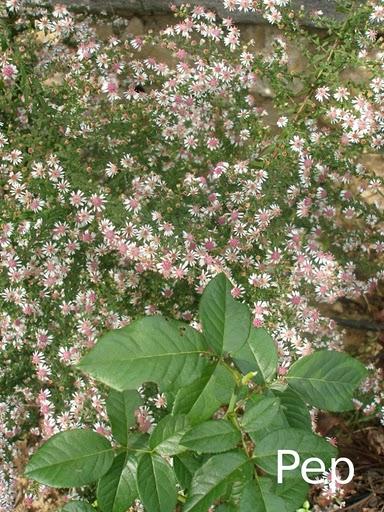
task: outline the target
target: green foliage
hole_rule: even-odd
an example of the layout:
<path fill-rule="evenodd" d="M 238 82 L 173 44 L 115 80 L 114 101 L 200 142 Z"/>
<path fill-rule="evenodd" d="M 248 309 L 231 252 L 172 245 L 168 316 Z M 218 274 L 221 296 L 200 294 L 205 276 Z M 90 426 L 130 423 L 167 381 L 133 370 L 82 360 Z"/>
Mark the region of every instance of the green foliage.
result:
<path fill-rule="evenodd" d="M 367 374 L 366 368 L 357 361 L 353 359 L 345 353 L 336 353 L 329 351 L 321 351 L 309 356 L 305 357 L 297 361 L 290 370 L 287 376 L 287 380 L 290 387 L 296 391 L 310 404 L 316 407 L 330 410 L 331 411 L 343 411 L 352 409 L 353 405 L 351 399 L 352 392 L 358 384 Z"/>
<path fill-rule="evenodd" d="M 95 509 L 88 504 L 88 503 L 80 501 L 71 501 L 66 504 L 61 510 L 61 512 L 91 512 L 95 510 Z"/>
<path fill-rule="evenodd" d="M 120 392 L 116 390 L 111 390 L 108 397 L 106 404 L 108 416 L 111 424 L 114 437 L 120 444 L 127 445 L 127 441 L 130 429 L 136 422 L 134 414 L 135 410 L 142 404 L 142 400 L 139 394 L 136 390 L 127 390 Z"/>
<path fill-rule="evenodd" d="M 79 367 L 112 386 L 107 403 L 113 434 L 121 446 L 113 448 L 106 439 L 95 433 L 81 430 L 61 433 L 51 438 L 32 456 L 26 471 L 27 475 L 44 484 L 60 487 L 78 486 L 98 480 L 97 501 L 102 512 L 124 512 L 138 496 L 147 512 L 173 512 L 178 502 L 183 512 L 205 512 L 214 503 L 223 512 L 292 512 L 304 502 L 308 487 L 293 470 L 283 484 L 276 483 L 278 449 L 296 450 L 302 461 L 310 457 L 319 457 L 327 466 L 337 450 L 324 439 L 312 432 L 307 404 L 339 411 L 345 410 L 350 403 L 354 390 L 365 375 L 365 368 L 346 354 L 322 351 L 303 358 L 293 365 L 287 376 L 272 381 L 276 373 L 277 353 L 271 338 L 264 330 L 250 328 L 247 307 L 231 298 L 231 284 L 222 273 L 208 285 L 201 300 L 200 311 L 203 328 L 202 334 L 179 322 L 168 321 L 159 316 L 139 320 L 119 330 L 106 334 L 82 361 Z M 133 388 L 147 381 L 155 382 L 161 391 L 170 390 L 171 402 L 168 413 L 158 423 L 149 437 L 135 432 L 135 411 L 141 404 L 140 396 Z M 86 505 L 79 502 L 70 510 L 86 510 Z"/>
<path fill-rule="evenodd" d="M 57 434 L 50 438 L 32 457 L 28 464 L 26 471 L 27 476 L 52 487 L 78 487 L 97 480 L 107 472 L 113 463 L 113 450 L 108 440 L 104 437 L 94 432 L 83 430 L 73 430 Z"/>
<path fill-rule="evenodd" d="M 201 357 L 202 353 L 207 350 L 207 346 L 202 335 L 185 324 L 160 317 L 147 317 L 138 320 L 126 327 L 111 332 L 102 337 L 94 349 L 81 360 L 79 367 L 83 370 L 99 380 L 118 390 L 135 389 L 141 385 L 143 381 L 153 381 L 163 388 L 184 386 L 192 382 L 196 375 L 200 375 L 202 371 L 207 365 L 207 361 Z"/>

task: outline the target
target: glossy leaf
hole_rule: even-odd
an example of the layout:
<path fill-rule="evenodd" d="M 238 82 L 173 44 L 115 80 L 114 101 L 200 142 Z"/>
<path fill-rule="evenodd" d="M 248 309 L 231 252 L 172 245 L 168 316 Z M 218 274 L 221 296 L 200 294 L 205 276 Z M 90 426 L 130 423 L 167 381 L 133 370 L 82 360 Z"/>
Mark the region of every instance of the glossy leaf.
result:
<path fill-rule="evenodd" d="M 247 340 L 251 326 L 250 315 L 248 307 L 244 304 L 234 299 L 231 294 L 232 285 L 223 272 L 209 282 L 205 289 L 201 299 L 199 309 L 200 319 L 203 327 L 204 335 L 209 346 L 218 354 L 225 352 L 231 353 L 235 352 L 241 348 Z"/>
<path fill-rule="evenodd" d="M 352 409 L 353 405 L 352 401 L 353 393 L 363 378 L 367 375 L 367 371 L 363 364 L 344 353 L 332 351 L 323 350 L 302 358 L 292 365 L 288 373 L 287 378 L 289 386 L 301 396 L 303 400 L 313 406 L 331 411 L 344 411 Z"/>
<path fill-rule="evenodd" d="M 276 371 L 278 360 L 277 348 L 272 338 L 266 330 L 262 328 L 254 328 L 252 327 L 246 342 L 238 351 L 233 354 L 234 361 L 241 372 L 246 375 L 250 372 L 256 372 L 255 381 L 261 384 L 268 382 L 276 376 Z"/>
<path fill-rule="evenodd" d="M 90 430 L 72 430 L 56 434 L 43 444 L 31 458 L 26 468 L 26 476 L 51 487 L 78 487 L 97 480 L 107 472 L 112 465 L 114 457 L 111 445 L 106 438 Z"/>
<path fill-rule="evenodd" d="M 125 447 L 127 444 L 127 440 L 130 428 L 136 425 L 135 412 L 143 403 L 139 393 L 135 390 L 125 390 L 121 392 L 112 389 L 109 394 L 106 403 L 107 412 L 112 428 L 112 432 L 115 439 Z"/>
<path fill-rule="evenodd" d="M 182 414 L 186 414 L 192 424 L 201 422 L 211 417 L 213 413 L 217 411 L 221 405 L 229 403 L 235 384 L 233 377 L 229 370 L 221 365 L 217 365 L 206 370 L 203 376 L 184 388 L 180 389 L 176 396 L 172 412 L 173 415 Z"/>
<path fill-rule="evenodd" d="M 160 316 L 153 316 L 140 319 L 121 329 L 112 331 L 103 336 L 91 351 L 83 357 L 79 364 L 80 369 L 90 374 L 95 378 L 117 390 L 136 389 L 145 381 L 155 382 L 164 389 L 186 385 L 201 376 L 203 369 L 207 365 L 206 361 L 200 354 L 206 350 L 205 340 L 201 334 L 184 323 L 164 319 Z"/>
<path fill-rule="evenodd" d="M 176 482 L 175 475 L 170 465 L 158 455 L 150 454 L 144 454 L 139 461 L 137 473 L 137 482 L 140 499 L 144 505 L 145 509 L 151 512 L 173 512 L 177 501 Z"/>
<path fill-rule="evenodd" d="M 241 440 L 241 434 L 229 421 L 223 420 L 210 420 L 197 425 L 187 432 L 181 439 L 181 444 L 195 451 L 203 453 L 218 453 L 230 450 L 236 447 Z"/>
<path fill-rule="evenodd" d="M 175 455 L 184 451 L 187 449 L 179 443 L 182 437 L 189 428 L 190 424 L 186 416 L 182 415 L 175 416 L 167 415 L 157 425 L 151 435 L 149 443 L 150 449 L 164 456 Z"/>
<path fill-rule="evenodd" d="M 97 502 L 102 512 L 124 512 L 130 507 L 134 500 L 138 497 L 138 493 L 136 484 L 137 468 L 137 462 L 131 454 L 127 457 L 124 452 L 116 457 L 111 468 L 99 481 L 97 491 Z"/>
<path fill-rule="evenodd" d="M 277 475 L 277 450 L 294 450 L 298 452 L 302 464 L 304 460 L 310 457 L 317 457 L 324 461 L 326 467 L 330 466 L 331 458 L 336 456 L 337 452 L 336 448 L 329 443 L 323 438 L 317 435 L 301 430 L 290 428 L 275 430 L 259 441 L 256 447 L 254 455 L 256 464 L 262 469 L 268 473 L 273 475 Z M 292 478 L 300 475 L 300 467 L 296 470 L 286 472 L 287 478 Z M 292 464 L 292 456 L 284 456 L 284 465 L 288 464 Z"/>
<path fill-rule="evenodd" d="M 215 500 L 221 497 L 225 492 L 228 484 L 239 478 L 245 479 L 249 479 L 252 473 L 252 468 L 248 458 L 241 450 L 216 455 L 212 456 L 203 466 L 197 470 L 193 477 L 190 492 L 183 512 L 206 512 Z"/>

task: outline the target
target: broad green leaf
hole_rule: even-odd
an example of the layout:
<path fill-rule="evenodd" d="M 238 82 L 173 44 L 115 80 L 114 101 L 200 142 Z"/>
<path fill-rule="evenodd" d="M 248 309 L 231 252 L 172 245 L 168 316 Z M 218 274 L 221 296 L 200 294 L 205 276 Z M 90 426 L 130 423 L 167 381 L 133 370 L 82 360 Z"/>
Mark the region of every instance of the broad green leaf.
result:
<path fill-rule="evenodd" d="M 185 505 L 184 512 L 206 512 L 216 499 L 220 498 L 226 491 L 228 484 L 240 478 L 246 480 L 250 478 L 252 473 L 252 467 L 248 458 L 242 451 L 234 451 L 212 456 L 203 466 L 197 470 L 193 477 L 190 491 L 187 501 Z"/>
<path fill-rule="evenodd" d="M 107 472 L 112 465 L 114 457 L 111 445 L 106 438 L 90 430 L 70 430 L 55 435 L 42 445 L 32 457 L 26 468 L 26 476 L 43 484 L 53 487 L 78 487 L 97 480 Z"/>
<path fill-rule="evenodd" d="M 291 512 L 295 510 L 300 507 L 308 496 L 309 486 L 301 477 L 297 479 L 293 478 L 285 479 L 282 484 L 278 484 L 275 481 L 273 489 L 276 495 L 283 499 L 285 505 L 285 509 L 282 509 L 282 512 Z"/>
<path fill-rule="evenodd" d="M 287 389 L 286 391 L 280 392 L 274 391 L 267 394 L 268 397 L 275 396 L 279 401 L 279 406 L 277 412 L 265 427 L 263 427 L 258 430 L 250 431 L 249 434 L 252 439 L 256 444 L 270 433 L 275 430 L 292 427 L 292 428 L 306 430 L 312 433 L 312 428 L 310 415 L 307 406 L 293 390 Z M 252 403 L 255 399 L 251 398 L 250 402 Z"/>
<path fill-rule="evenodd" d="M 285 417 L 288 426 L 299 429 L 308 430 L 312 433 L 312 424 L 310 414 L 307 406 L 297 393 L 288 388 L 288 389 L 282 392 L 274 391 L 273 393 L 280 401 L 280 413 Z"/>
<path fill-rule="evenodd" d="M 173 459 L 173 466 L 178 480 L 180 484 L 183 489 L 189 489 L 192 479 L 193 475 L 197 470 L 203 464 L 205 460 L 202 455 L 198 456 L 195 453 L 187 452 L 176 456 Z"/>
<path fill-rule="evenodd" d="M 260 384 L 271 381 L 275 376 L 278 360 L 277 348 L 272 338 L 266 330 L 262 328 L 254 328 L 252 327 L 246 342 L 233 356 L 235 362 L 241 372 L 245 375 L 252 371 L 256 371 L 255 381 Z"/>
<path fill-rule="evenodd" d="M 112 428 L 112 432 L 115 439 L 124 446 L 126 446 L 130 428 L 136 425 L 135 411 L 141 406 L 143 402 L 139 394 L 136 390 L 126 390 L 121 392 L 112 389 L 109 394 L 106 403 L 107 412 Z"/>
<path fill-rule="evenodd" d="M 238 480 L 233 482 L 230 486 L 228 497 L 228 501 L 232 503 L 236 503 L 237 507 L 239 507 L 240 500 L 244 489 L 249 480 L 243 480 Z"/>
<path fill-rule="evenodd" d="M 149 443 L 150 449 L 155 451 L 161 455 L 165 456 L 174 455 L 186 451 L 185 447 L 180 445 L 180 440 L 185 433 L 190 428 L 190 424 L 186 416 L 182 415 L 175 416 L 167 415 L 157 425 L 151 435 Z"/>
<path fill-rule="evenodd" d="M 236 505 L 234 504 L 228 503 L 224 503 L 215 508 L 215 512 L 238 512 L 238 509 Z"/>
<path fill-rule="evenodd" d="M 349 410 L 353 408 L 352 397 L 353 399 L 353 393 L 363 378 L 367 375 L 367 371 L 363 364 L 344 353 L 324 350 L 311 354 L 300 359 L 292 365 L 287 375 L 287 379 L 289 386 L 299 394 L 305 402 L 321 409 L 338 412 Z"/>
<path fill-rule="evenodd" d="M 280 399 L 272 395 L 270 396 L 264 396 L 260 395 L 247 402 L 245 412 L 241 420 L 241 424 L 245 431 L 249 433 L 258 431 L 262 429 L 267 428 L 274 418 L 279 412 L 280 408 Z"/>
<path fill-rule="evenodd" d="M 239 512 L 293 512 L 302 505 L 308 494 L 309 485 L 300 478 L 298 479 L 292 478 L 284 480 L 283 484 L 278 484 L 269 477 L 261 477 L 257 476 L 255 480 L 248 482 L 243 491 L 240 502 L 240 508 Z"/>
<path fill-rule="evenodd" d="M 212 420 L 201 423 L 195 426 L 184 435 L 181 439 L 181 444 L 197 452 L 206 453 L 217 453 L 230 450 L 236 447 L 241 440 L 241 433 L 229 422 L 225 420 Z"/>
<path fill-rule="evenodd" d="M 95 510 L 92 506 L 87 503 L 83 501 L 69 501 L 64 507 L 59 510 L 62 512 L 95 512 Z"/>
<path fill-rule="evenodd" d="M 172 412 L 173 415 L 186 414 L 190 420 L 191 424 L 198 423 L 210 418 L 214 412 L 216 412 L 221 405 L 229 403 L 235 384 L 233 377 L 230 371 L 220 364 L 215 367 L 207 369 L 202 377 L 185 387 L 180 389 L 176 396 Z"/>
<path fill-rule="evenodd" d="M 79 364 L 80 369 L 90 374 L 95 378 L 111 387 L 119 390 L 130 389 L 137 389 L 143 382 L 150 381 L 155 382 L 164 389 L 171 387 L 185 386 L 200 376 L 207 363 L 200 353 L 207 351 L 204 337 L 200 333 L 183 323 L 165 319 L 159 315 L 140 319 L 121 329 L 112 331 L 103 336 L 91 351 L 83 357 Z"/>
<path fill-rule="evenodd" d="M 125 512 L 131 505 L 138 496 L 136 482 L 137 462 L 132 455 L 127 456 L 125 453 L 120 453 L 115 459 L 111 468 L 99 481 L 97 489 L 97 502 L 102 512 Z"/>
<path fill-rule="evenodd" d="M 248 307 L 244 304 L 234 299 L 231 294 L 232 285 L 223 272 L 211 280 L 205 289 L 200 302 L 199 310 L 200 318 L 203 328 L 204 335 L 209 346 L 218 354 L 225 352 L 232 353 L 240 349 L 247 340 L 251 326 L 250 313 Z"/>
<path fill-rule="evenodd" d="M 176 485 L 176 479 L 173 470 L 169 464 L 158 455 L 150 454 L 144 454 L 139 461 L 137 473 L 137 483 L 140 499 L 148 512 L 173 512 L 176 505 L 177 498 Z"/>
<path fill-rule="evenodd" d="M 145 433 L 135 432 L 131 432 L 128 437 L 127 439 L 127 443 L 126 447 L 130 450 L 149 450 L 149 438 L 150 438 L 149 434 Z"/>
<path fill-rule="evenodd" d="M 249 482 L 244 489 L 240 502 L 240 508 L 239 512 L 285 512 L 286 508 L 283 499 L 275 494 L 272 489 L 272 481 L 263 477 L 256 477 L 256 479 Z M 292 508 L 289 512 L 293 512 Z"/>
<path fill-rule="evenodd" d="M 305 459 L 312 457 L 317 457 L 323 460 L 326 467 L 330 467 L 331 458 L 336 456 L 337 452 L 336 448 L 334 447 L 323 438 L 319 436 L 306 431 L 290 428 L 283 428 L 285 429 L 275 430 L 259 441 L 255 449 L 254 458 L 256 464 L 262 469 L 268 473 L 273 475 L 277 475 L 277 450 L 294 450 L 298 452 L 300 459 L 301 465 Z M 300 467 L 296 470 L 290 471 L 285 474 L 288 478 L 298 477 L 300 474 Z M 284 455 L 283 460 L 284 465 L 292 464 L 292 456 Z"/>

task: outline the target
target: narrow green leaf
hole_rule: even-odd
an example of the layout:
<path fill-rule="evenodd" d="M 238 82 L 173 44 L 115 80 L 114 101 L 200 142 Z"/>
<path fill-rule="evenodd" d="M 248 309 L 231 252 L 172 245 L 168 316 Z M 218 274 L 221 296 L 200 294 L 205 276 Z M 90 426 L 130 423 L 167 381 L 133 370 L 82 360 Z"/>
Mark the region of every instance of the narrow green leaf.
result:
<path fill-rule="evenodd" d="M 137 462 L 132 455 L 127 456 L 125 453 L 120 453 L 115 459 L 111 468 L 99 481 L 97 489 L 97 502 L 102 512 L 125 512 L 132 504 L 134 500 L 138 497 L 138 493 L 136 484 Z"/>
<path fill-rule="evenodd" d="M 275 376 L 278 360 L 277 348 L 272 338 L 266 330 L 262 328 L 254 328 L 252 327 L 246 342 L 238 351 L 233 354 L 234 360 L 240 371 L 245 375 L 252 371 L 256 371 L 255 381 L 260 384 L 271 381 Z"/>
<path fill-rule="evenodd" d="M 238 479 L 246 480 L 250 478 L 252 473 L 252 467 L 248 458 L 242 451 L 234 451 L 212 456 L 203 466 L 197 470 L 192 479 L 191 490 L 183 512 L 206 512 L 216 499 L 220 498 L 226 491 L 227 485 Z"/>
<path fill-rule="evenodd" d="M 140 498 L 146 510 L 153 512 L 173 512 L 177 501 L 176 482 L 175 475 L 170 465 L 158 455 L 150 454 L 144 454 L 139 461 L 137 473 L 137 484 Z"/>
<path fill-rule="evenodd" d="M 95 512 L 95 510 L 92 506 L 87 503 L 83 501 L 69 501 L 64 507 L 60 509 L 61 511 L 62 512 Z"/>
<path fill-rule="evenodd" d="M 53 487 L 78 487 L 97 480 L 107 472 L 112 465 L 114 457 L 111 445 L 106 438 L 92 431 L 86 430 L 71 430 L 54 435 L 40 447 L 30 460 L 26 468 L 26 476 L 43 484 Z"/>
<path fill-rule="evenodd" d="M 203 370 L 207 365 L 205 358 L 201 357 L 201 353 L 207 350 L 204 338 L 200 333 L 183 323 L 165 319 L 160 316 L 142 318 L 133 322 L 124 328 L 112 331 L 104 335 L 90 352 L 82 358 L 79 364 L 80 369 L 90 374 L 95 378 L 111 387 L 121 391 L 125 389 L 137 389 L 143 382 L 150 381 L 155 382 L 163 389 L 188 385 L 201 375 Z"/>
<path fill-rule="evenodd" d="M 245 431 L 249 433 L 258 431 L 268 427 L 268 426 L 279 412 L 280 408 L 280 399 L 272 395 L 268 396 L 258 395 L 247 402 L 245 412 L 241 420 L 241 424 Z"/>
<path fill-rule="evenodd" d="M 241 433 L 229 422 L 225 420 L 212 420 L 201 423 L 195 426 L 184 435 L 181 439 L 181 444 L 197 452 L 206 453 L 218 453 L 231 450 L 236 447 L 241 440 Z"/>
<path fill-rule="evenodd" d="M 107 412 L 112 428 L 112 432 L 115 439 L 124 446 L 126 446 L 130 428 L 136 425 L 135 411 L 141 406 L 143 402 L 139 394 L 136 390 L 127 390 L 120 392 L 112 389 L 109 394 L 106 403 Z"/>
<path fill-rule="evenodd" d="M 336 456 L 337 452 L 336 448 L 334 447 L 323 438 L 307 431 L 290 428 L 283 428 L 285 429 L 275 430 L 259 441 L 255 449 L 254 458 L 256 464 L 262 469 L 268 473 L 273 475 L 277 475 L 277 450 L 294 450 L 299 453 L 301 465 L 305 459 L 312 457 L 317 457 L 323 460 L 326 467 L 330 467 L 331 458 Z M 300 465 L 298 469 L 286 473 L 286 476 L 291 478 L 300 476 Z M 285 455 L 283 459 L 284 465 L 288 464 L 292 464 L 292 457 Z"/>
<path fill-rule="evenodd" d="M 200 455 L 200 456 L 190 452 L 186 452 L 173 458 L 173 466 L 178 480 L 182 488 L 186 490 L 190 487 L 193 475 L 197 470 L 205 461 L 204 456 Z"/>
<path fill-rule="evenodd" d="M 232 285 L 223 272 L 211 280 L 205 289 L 201 299 L 199 309 L 201 322 L 203 326 L 204 335 L 209 346 L 218 354 L 225 352 L 232 353 L 240 349 L 247 340 L 251 326 L 250 313 L 248 307 L 244 304 L 234 299 L 231 294 Z"/>
<path fill-rule="evenodd" d="M 289 386 L 301 396 L 305 402 L 321 409 L 338 412 L 349 410 L 353 408 L 352 400 L 354 391 L 362 380 L 367 375 L 367 371 L 363 364 L 344 353 L 324 350 L 312 354 L 299 359 L 290 369 L 287 375 L 287 379 Z"/>
<path fill-rule="evenodd" d="M 182 415 L 175 416 L 167 415 L 157 425 L 151 435 L 149 443 L 150 449 L 155 451 L 161 455 L 166 456 L 175 455 L 187 450 L 184 446 L 180 445 L 180 440 L 184 434 L 189 429 L 190 424 L 186 416 Z"/>
<path fill-rule="evenodd" d="M 233 377 L 230 371 L 221 365 L 217 365 L 206 370 L 201 378 L 198 379 L 191 384 L 185 387 L 180 389 L 176 396 L 172 412 L 173 415 L 186 414 L 192 424 L 201 422 L 211 417 L 213 413 L 217 411 L 221 405 L 229 403 L 235 384 Z"/>

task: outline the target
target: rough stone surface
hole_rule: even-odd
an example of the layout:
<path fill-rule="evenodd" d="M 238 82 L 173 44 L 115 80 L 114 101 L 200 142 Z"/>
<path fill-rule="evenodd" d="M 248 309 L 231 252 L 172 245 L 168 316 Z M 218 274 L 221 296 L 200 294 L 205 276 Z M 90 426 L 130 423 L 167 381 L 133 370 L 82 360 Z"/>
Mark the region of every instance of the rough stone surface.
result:
<path fill-rule="evenodd" d="M 170 12 L 170 3 L 177 5 L 185 4 L 185 0 L 174 0 L 170 2 L 166 0 L 71 0 L 61 0 L 61 3 L 76 8 L 88 8 L 92 11 L 97 12 L 107 12 L 122 15 L 137 14 L 141 15 L 150 14 L 162 14 Z M 222 0 L 199 0 L 199 2 L 194 2 L 191 4 L 201 5 L 216 12 L 222 17 L 232 17 L 236 22 L 243 23 L 259 23 L 263 21 L 259 16 L 253 13 L 230 12 L 223 8 Z M 317 10 L 322 10 L 325 15 L 335 18 L 340 16 L 336 11 L 334 0 L 305 0 L 301 1 L 295 0 L 294 5 L 298 8 L 303 4 L 306 12 Z M 57 0 L 49 0 L 52 4 L 57 3 Z M 309 19 L 307 24 L 312 25 Z"/>

